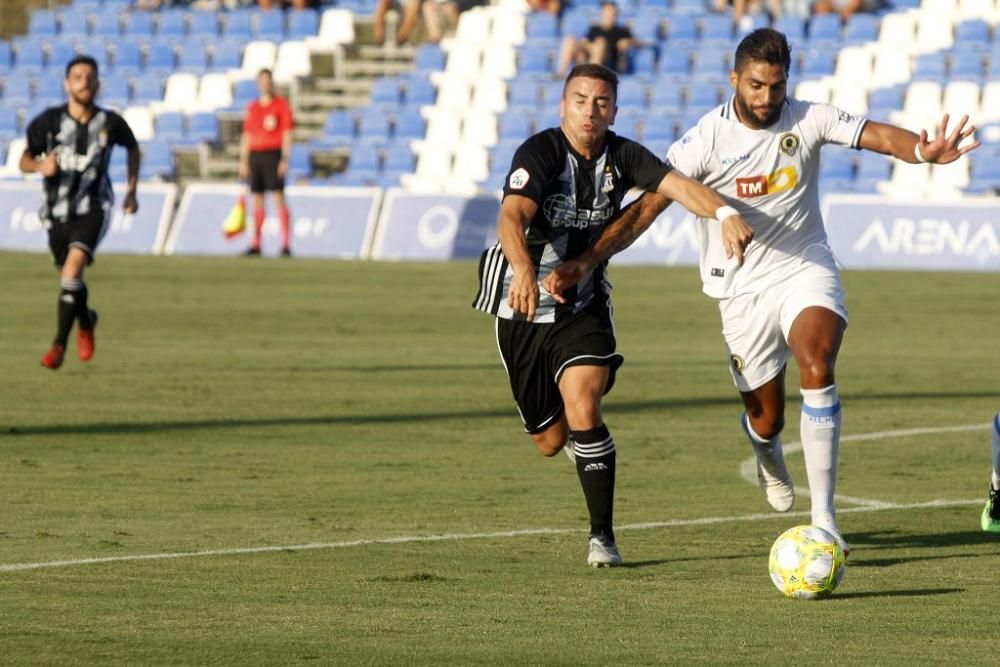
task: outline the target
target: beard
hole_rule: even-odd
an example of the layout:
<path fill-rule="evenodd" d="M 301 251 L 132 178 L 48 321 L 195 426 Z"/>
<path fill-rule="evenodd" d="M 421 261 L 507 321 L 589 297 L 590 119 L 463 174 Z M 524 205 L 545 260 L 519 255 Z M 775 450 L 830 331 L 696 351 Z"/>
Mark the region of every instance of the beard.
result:
<path fill-rule="evenodd" d="M 775 107 L 766 117 L 761 119 L 738 93 L 735 97 L 735 101 L 740 118 L 749 125 L 759 129 L 765 128 L 770 126 L 777 122 L 780 116 L 781 108 L 780 104 Z"/>

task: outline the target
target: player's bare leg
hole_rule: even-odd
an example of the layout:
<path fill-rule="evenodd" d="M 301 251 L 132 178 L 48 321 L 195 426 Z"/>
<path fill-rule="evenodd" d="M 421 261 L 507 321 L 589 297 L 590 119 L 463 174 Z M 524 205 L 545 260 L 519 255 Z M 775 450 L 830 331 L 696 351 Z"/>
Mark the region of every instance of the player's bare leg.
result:
<path fill-rule="evenodd" d="M 769 504 L 777 511 L 784 512 L 790 510 L 794 502 L 794 486 L 784 460 L 780 434 L 784 424 L 785 386 L 785 368 L 778 375 L 760 387 L 748 392 L 740 392 L 746 410 L 740 422 L 753 447 L 757 461 L 758 482 Z"/>
<path fill-rule="evenodd" d="M 809 307 L 800 312 L 794 321 L 788 335 L 788 343 L 800 369 L 803 402 L 800 433 L 811 495 L 811 506 L 812 523 L 831 531 L 842 541 L 840 530 L 836 520 L 834 504 L 842 413 L 835 383 L 834 368 L 846 326 L 844 319 L 834 311 L 821 307 Z M 850 548 L 842 542 L 846 555 Z"/>
<path fill-rule="evenodd" d="M 287 206 L 287 201 L 283 191 L 275 191 L 272 193 L 277 210 L 279 220 L 281 239 L 281 255 L 287 257 L 291 257 L 290 244 L 290 237 L 291 233 L 290 226 L 290 212 Z"/>
<path fill-rule="evenodd" d="M 251 199 L 253 206 L 253 219 L 254 223 L 253 228 L 251 246 L 246 253 L 248 255 L 260 255 L 261 249 L 261 236 L 266 214 L 265 201 L 264 194 L 260 192 L 251 193 Z"/>

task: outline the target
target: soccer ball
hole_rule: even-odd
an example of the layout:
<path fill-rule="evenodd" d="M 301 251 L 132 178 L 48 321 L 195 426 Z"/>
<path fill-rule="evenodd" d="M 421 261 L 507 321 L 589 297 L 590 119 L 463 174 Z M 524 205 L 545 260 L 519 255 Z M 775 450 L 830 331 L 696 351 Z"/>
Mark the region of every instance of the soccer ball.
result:
<path fill-rule="evenodd" d="M 803 525 L 791 528 L 780 535 L 771 548 L 769 560 L 769 571 L 772 582 L 787 598 L 812 599 L 829 596 L 842 580 L 845 570 L 845 556 L 833 535 L 818 526 Z"/>

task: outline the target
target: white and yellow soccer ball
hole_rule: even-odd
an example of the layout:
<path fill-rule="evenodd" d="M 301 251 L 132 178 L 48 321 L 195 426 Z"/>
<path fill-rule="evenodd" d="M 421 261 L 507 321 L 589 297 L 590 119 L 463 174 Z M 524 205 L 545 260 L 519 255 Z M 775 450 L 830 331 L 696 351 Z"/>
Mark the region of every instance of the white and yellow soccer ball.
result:
<path fill-rule="evenodd" d="M 845 555 L 833 535 L 819 527 L 811 525 L 800 525 L 787 530 L 778 537 L 771 548 L 769 560 L 769 571 L 772 582 L 787 598 L 812 599 L 825 597 L 831 594 L 841 582 L 845 571 Z"/>

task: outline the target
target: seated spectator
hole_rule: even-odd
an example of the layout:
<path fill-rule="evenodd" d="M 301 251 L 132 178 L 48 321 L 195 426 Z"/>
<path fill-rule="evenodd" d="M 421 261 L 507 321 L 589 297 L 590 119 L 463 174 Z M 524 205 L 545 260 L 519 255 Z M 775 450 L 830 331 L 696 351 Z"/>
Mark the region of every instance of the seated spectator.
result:
<path fill-rule="evenodd" d="M 881 0 L 815 0 L 813 7 L 813 14 L 820 14 L 835 13 L 840 16 L 842 21 L 846 21 L 852 15 L 856 13 L 874 13 L 884 6 Z"/>
<path fill-rule="evenodd" d="M 726 12 L 731 5 L 733 22 L 739 25 L 744 16 L 755 16 L 761 14 L 769 14 L 772 20 L 778 18 L 782 15 L 782 0 L 713 0 L 713 11 L 720 13 Z"/>
<path fill-rule="evenodd" d="M 554 15 L 559 16 L 562 10 L 562 0 L 527 0 L 528 5 L 532 11 L 536 11 L 546 12 Z"/>
<path fill-rule="evenodd" d="M 486 0 L 428 0 L 422 4 L 422 11 L 429 41 L 436 43 L 440 41 L 446 31 L 453 30 L 457 25 L 460 14 L 474 7 L 486 4 Z"/>
<path fill-rule="evenodd" d="M 402 10 L 402 19 L 398 27 L 395 39 L 397 46 L 406 43 L 415 27 L 420 14 L 420 7 L 422 2 L 430 2 L 430 0 L 385 0 L 377 0 L 374 17 L 374 43 L 379 46 L 385 43 L 386 14 L 391 9 Z M 404 1 L 406 6 L 400 7 Z"/>
<path fill-rule="evenodd" d="M 585 63 L 601 64 L 619 72 L 623 71 L 628 49 L 639 45 L 628 27 L 618 22 L 618 5 L 610 0 L 605 0 L 602 4 L 599 24 L 592 25 L 585 38 L 577 38 L 573 36 L 566 36 L 563 41 L 560 56 L 558 74 L 563 77 L 572 65 Z"/>

